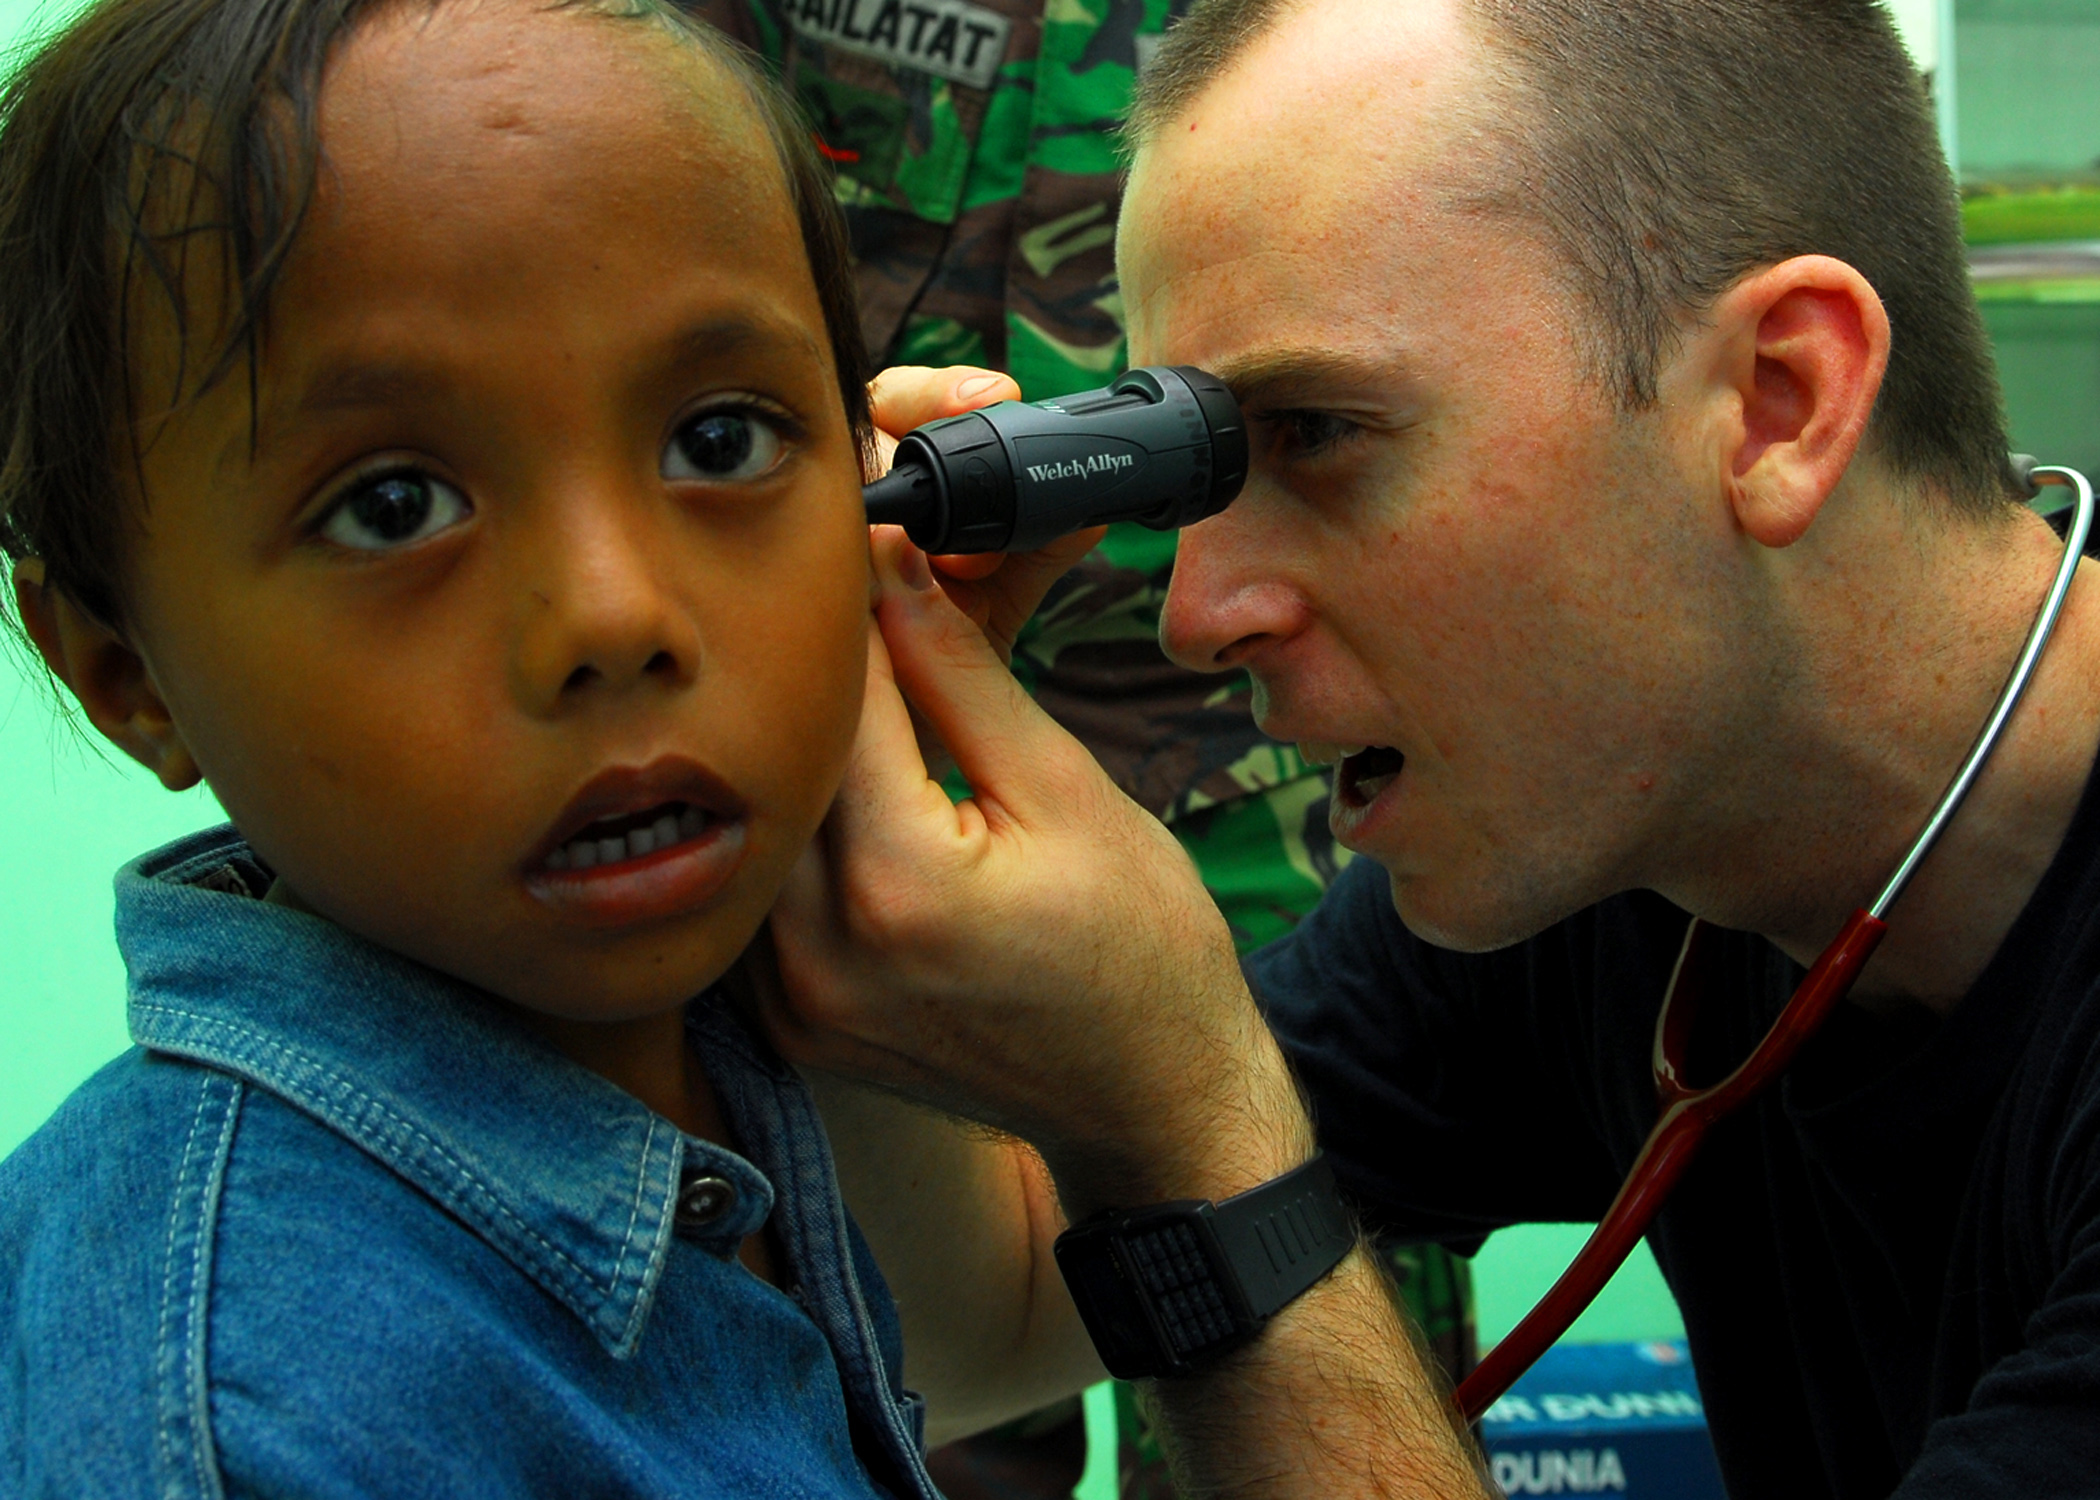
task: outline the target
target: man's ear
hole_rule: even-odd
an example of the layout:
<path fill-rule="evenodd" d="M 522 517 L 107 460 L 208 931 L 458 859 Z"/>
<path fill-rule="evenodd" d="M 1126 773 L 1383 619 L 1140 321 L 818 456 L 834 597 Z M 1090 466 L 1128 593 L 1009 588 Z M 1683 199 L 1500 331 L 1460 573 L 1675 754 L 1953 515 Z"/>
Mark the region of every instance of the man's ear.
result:
<path fill-rule="evenodd" d="M 1740 407 L 1740 429 L 1728 432 L 1730 503 L 1745 534 L 1769 548 L 1787 547 L 1804 535 L 1852 462 L 1868 428 L 1891 346 L 1889 320 L 1878 295 L 1856 269 L 1829 256 L 1798 256 L 1744 278 L 1718 299 L 1708 320 L 1708 336 L 1719 357 L 1712 376 Z"/>
<path fill-rule="evenodd" d="M 49 669 L 72 693 L 97 731 L 146 767 L 170 790 L 184 790 L 198 783 L 202 776 L 142 657 L 118 633 L 79 607 L 68 595 L 48 583 L 46 566 L 41 559 L 18 560 L 13 571 L 14 595 L 21 620 Z"/>

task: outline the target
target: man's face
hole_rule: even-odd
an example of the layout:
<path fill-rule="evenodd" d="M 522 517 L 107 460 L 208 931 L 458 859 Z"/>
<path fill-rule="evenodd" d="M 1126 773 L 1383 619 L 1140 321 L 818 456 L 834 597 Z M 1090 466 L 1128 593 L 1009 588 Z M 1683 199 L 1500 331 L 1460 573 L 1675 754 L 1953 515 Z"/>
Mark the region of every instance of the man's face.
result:
<path fill-rule="evenodd" d="M 1143 150 L 1132 173 L 1119 251 L 1135 363 L 1188 363 L 1215 370 L 1234 384 L 1251 416 L 1253 466 L 1244 496 L 1226 513 L 1184 533 L 1161 631 L 1170 654 L 1197 669 L 1248 668 L 1261 726 L 1275 737 L 1354 751 L 1339 767 L 1332 819 L 1338 838 L 1391 871 L 1396 906 L 1417 932 L 1456 947 L 1509 943 L 1612 891 L 1664 877 L 1656 861 L 1718 735 L 1731 610 L 1712 596 L 1711 556 L 1734 535 L 1718 484 L 1702 485 L 1666 402 L 1658 413 L 1628 418 L 1609 399 L 1553 254 L 1525 221 L 1478 206 L 1497 181 L 1493 147 L 1466 123 L 1480 107 L 1480 41 L 1444 6 L 1318 0 L 1287 18 Z"/>
<path fill-rule="evenodd" d="M 612 1021 L 663 1011 L 718 976 L 749 940 L 834 793 L 856 723 L 865 661 L 868 554 L 854 441 L 845 423 L 821 310 L 777 163 L 735 85 L 653 26 L 511 0 L 389 10 L 354 33 L 331 66 L 322 101 L 323 182 L 272 304 L 251 429 L 248 383 L 237 375 L 164 415 L 145 446 L 146 529 L 132 579 L 138 644 L 185 741 L 237 824 L 300 899 L 348 928 L 539 1012 Z M 147 349 L 140 398 L 166 400 L 174 351 Z"/>

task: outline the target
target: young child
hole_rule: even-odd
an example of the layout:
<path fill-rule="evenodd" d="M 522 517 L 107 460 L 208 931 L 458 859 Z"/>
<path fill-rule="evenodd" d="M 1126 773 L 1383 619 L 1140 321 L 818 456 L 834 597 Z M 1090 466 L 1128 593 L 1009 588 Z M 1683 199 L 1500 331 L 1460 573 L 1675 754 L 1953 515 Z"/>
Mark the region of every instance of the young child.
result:
<path fill-rule="evenodd" d="M 887 1293 L 838 1199 L 821 1126 L 802 1086 L 711 989 L 751 940 L 843 775 L 864 675 L 869 554 L 858 494 L 867 402 L 847 264 L 828 184 L 801 130 L 745 64 L 657 0 L 101 0 L 15 76 L 0 126 L 0 530 L 25 631 L 94 727 L 176 789 L 207 779 L 234 820 L 127 866 L 116 889 L 136 1048 L 90 1081 L 0 1169 L 0 1493 L 11 1495 L 931 1495 Z"/>

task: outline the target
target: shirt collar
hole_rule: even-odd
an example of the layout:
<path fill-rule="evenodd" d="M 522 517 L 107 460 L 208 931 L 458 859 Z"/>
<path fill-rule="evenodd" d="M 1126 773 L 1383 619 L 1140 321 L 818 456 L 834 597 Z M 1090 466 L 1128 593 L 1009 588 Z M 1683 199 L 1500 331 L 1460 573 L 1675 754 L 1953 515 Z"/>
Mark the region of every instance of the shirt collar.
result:
<path fill-rule="evenodd" d="M 317 1118 L 438 1201 L 588 1324 L 616 1358 L 636 1349 L 671 1240 L 685 1141 L 676 1126 L 534 1037 L 483 992 L 366 941 L 321 918 L 231 892 L 269 878 L 235 830 L 221 826 L 181 840 L 127 865 L 117 876 L 117 937 L 130 974 L 129 1026 L 137 1043 L 240 1075 Z M 770 1198 L 770 1187 L 748 1163 L 728 1161 L 753 1179 L 744 1190 Z"/>

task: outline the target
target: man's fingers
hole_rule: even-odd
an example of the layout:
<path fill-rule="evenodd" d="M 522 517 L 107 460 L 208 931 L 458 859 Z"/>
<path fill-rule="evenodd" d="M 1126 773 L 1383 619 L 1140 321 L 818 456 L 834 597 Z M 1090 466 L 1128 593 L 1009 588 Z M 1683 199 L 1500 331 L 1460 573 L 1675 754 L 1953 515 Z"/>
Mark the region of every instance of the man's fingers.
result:
<path fill-rule="evenodd" d="M 1019 632 L 1038 607 L 1051 585 L 1091 550 L 1106 528 L 1097 528 L 1060 539 L 1035 552 L 1011 555 L 997 554 L 934 556 L 930 561 L 948 598 L 984 631 L 1002 658 L 1010 661 Z"/>
<path fill-rule="evenodd" d="M 1007 560 L 1005 554 L 995 553 L 975 554 L 934 554 L 931 559 L 934 569 L 945 579 L 972 581 L 984 579 L 1001 570 Z"/>
<path fill-rule="evenodd" d="M 1050 586 L 1099 541 L 1102 531 L 1094 530 L 1060 540 L 1037 552 L 1012 558 L 995 555 L 956 555 L 937 558 L 934 565 L 955 604 L 991 637 L 997 650 L 1010 658 L 1013 641 Z M 883 370 L 869 386 L 877 433 L 878 469 L 886 472 L 893 462 L 898 438 L 919 426 L 1005 400 L 1020 400 L 1020 388 L 1009 376 L 977 367 L 960 366 L 940 368 L 905 366 Z"/>
<path fill-rule="evenodd" d="M 1066 536 L 1037 551 L 1006 557 L 1004 566 L 975 585 L 980 606 L 969 610 L 998 647 L 1008 657 L 1022 627 L 1035 612 L 1051 586 L 1092 550 L 1106 530 L 1097 528 Z"/>
<path fill-rule="evenodd" d="M 868 671 L 862 716 L 833 816 L 834 824 L 844 823 L 850 835 L 865 827 L 880 830 L 902 827 L 904 821 L 932 815 L 953 821 L 948 796 L 935 781 L 910 708 L 900 693 L 882 634 L 871 622 Z"/>
<path fill-rule="evenodd" d="M 1076 756 L 1090 766 L 1083 750 L 1028 698 L 980 628 L 945 595 L 922 554 L 900 535 L 879 540 L 874 553 L 879 594 L 877 614 L 896 684 L 953 757 L 988 815 L 1000 808 L 1025 822 L 1034 811 L 1056 804 L 1066 793 L 1054 768 Z"/>
<path fill-rule="evenodd" d="M 1010 661 L 1019 632 L 1038 607 L 1051 585 L 1090 551 L 1106 528 L 1098 528 L 1063 538 L 1036 552 L 1013 555 L 990 554 L 931 557 L 930 561 L 941 586 L 956 606 L 984 631 L 1002 658 Z"/>
<path fill-rule="evenodd" d="M 938 368 L 908 366 L 885 369 L 869 385 L 873 420 L 880 431 L 897 438 L 926 423 L 973 410 L 1004 400 L 1019 400 L 1020 388 L 1008 375 L 977 367 L 959 366 Z"/>

